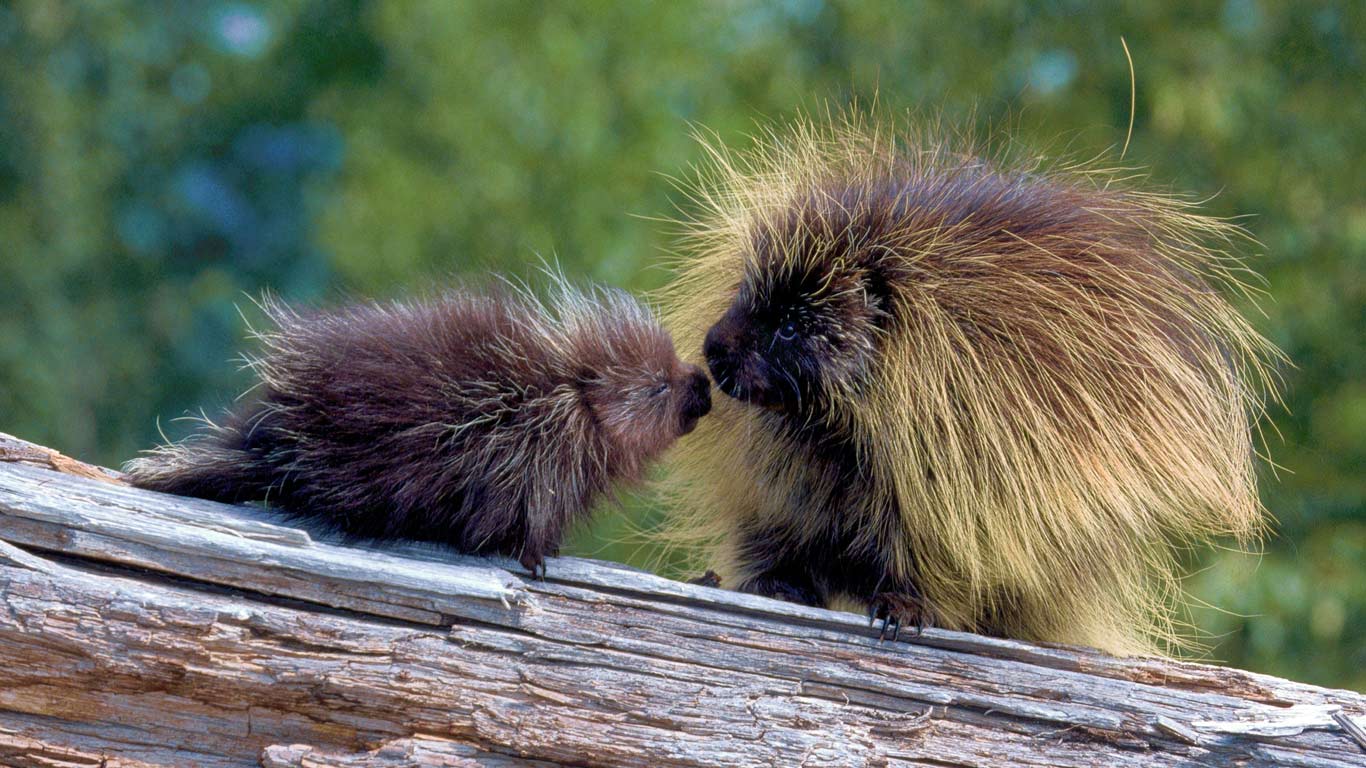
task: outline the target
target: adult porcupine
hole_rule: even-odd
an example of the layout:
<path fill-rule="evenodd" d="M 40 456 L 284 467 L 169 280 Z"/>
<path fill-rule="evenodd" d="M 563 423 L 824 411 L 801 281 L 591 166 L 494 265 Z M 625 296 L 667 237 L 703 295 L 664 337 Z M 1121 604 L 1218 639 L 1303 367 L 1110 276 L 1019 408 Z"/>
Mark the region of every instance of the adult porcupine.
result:
<path fill-rule="evenodd" d="M 686 354 L 703 354 L 724 397 L 701 431 L 676 450 L 670 478 L 685 534 L 708 543 L 709 562 L 727 587 L 818 605 L 850 598 L 884 619 L 883 632 L 912 622 L 1023 639 L 1087 644 L 1123 654 L 1174 648 L 1173 611 L 1179 594 L 1175 547 L 1227 535 L 1247 540 L 1264 526 L 1255 486 L 1251 424 L 1261 409 L 1268 361 L 1277 354 L 1219 292 L 1244 289 L 1231 246 L 1242 234 L 1230 223 L 1200 215 L 1185 201 L 1137 188 L 1116 173 L 996 161 L 852 116 L 825 127 L 808 122 L 769 135 L 744 154 L 716 148 L 693 198 L 702 210 L 688 221 L 667 323 Z"/>
<path fill-rule="evenodd" d="M 263 350 L 248 363 L 260 382 L 251 401 L 230 413 L 222 426 L 208 423 L 199 435 L 157 449 L 126 467 L 138 487 L 231 502 L 265 500 L 294 516 L 353 537 L 379 539 L 404 538 L 448 543 L 463 551 L 510 553 L 534 572 L 558 548 L 564 529 L 617 481 L 639 480 L 645 467 L 710 409 L 709 379 L 698 367 L 679 362 L 670 338 L 644 307 L 623 292 L 604 289 L 581 292 L 562 284 L 552 307 L 516 290 L 482 293 L 452 291 L 434 300 L 357 305 L 337 311 L 303 314 L 270 300 L 262 304 L 274 327 L 256 335 Z"/>

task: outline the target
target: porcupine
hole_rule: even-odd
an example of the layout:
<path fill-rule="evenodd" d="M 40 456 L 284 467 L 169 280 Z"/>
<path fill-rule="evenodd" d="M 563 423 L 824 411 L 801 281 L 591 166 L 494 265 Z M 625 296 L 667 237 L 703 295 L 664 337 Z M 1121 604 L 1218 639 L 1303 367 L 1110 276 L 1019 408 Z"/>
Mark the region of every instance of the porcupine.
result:
<path fill-rule="evenodd" d="M 577 290 L 561 281 L 550 304 L 510 287 L 491 291 L 452 290 L 430 300 L 359 304 L 331 311 L 301 312 L 272 299 L 261 303 L 273 327 L 255 335 L 262 349 L 247 361 L 259 382 L 247 402 L 186 440 L 156 449 L 126 466 L 137 487 L 229 502 L 264 501 L 308 526 L 368 541 L 403 539 L 441 542 L 464 552 L 509 554 L 534 573 L 560 545 L 564 530 L 618 482 L 639 481 L 647 465 L 710 410 L 710 383 L 702 369 L 679 361 L 670 338 L 646 308 L 624 292 L 607 289 Z"/>
<path fill-rule="evenodd" d="M 770 132 L 744 153 L 709 144 L 710 162 L 689 194 L 698 209 L 684 221 L 678 277 L 668 289 L 666 321 L 682 350 L 707 364 L 724 398 L 697 434 L 673 452 L 667 484 L 676 502 L 674 541 L 699 544 L 726 587 L 813 605 L 854 602 L 882 621 L 882 635 L 928 624 L 1018 639 L 1086 644 L 1117 653 L 1177 652 L 1187 640 L 1177 626 L 1181 608 L 1179 547 L 1227 536 L 1246 542 L 1262 534 L 1267 519 L 1256 494 L 1253 426 L 1273 388 L 1276 351 L 1239 313 L 1223 293 L 1252 296 L 1233 246 L 1247 238 L 1236 225 L 1198 213 L 1189 201 L 1146 189 L 1120 172 L 980 156 L 958 141 L 852 114 Z"/>

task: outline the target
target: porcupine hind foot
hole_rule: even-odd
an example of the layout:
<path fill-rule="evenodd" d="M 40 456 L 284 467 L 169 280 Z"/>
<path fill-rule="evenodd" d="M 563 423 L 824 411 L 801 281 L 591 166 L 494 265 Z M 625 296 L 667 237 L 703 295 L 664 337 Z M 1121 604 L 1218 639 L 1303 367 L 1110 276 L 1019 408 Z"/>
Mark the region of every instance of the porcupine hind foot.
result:
<path fill-rule="evenodd" d="M 815 585 L 804 585 L 775 576 L 762 575 L 747 580 L 738 587 L 738 591 L 767 597 L 798 604 L 816 607 L 824 607 L 827 601 L 816 591 Z"/>

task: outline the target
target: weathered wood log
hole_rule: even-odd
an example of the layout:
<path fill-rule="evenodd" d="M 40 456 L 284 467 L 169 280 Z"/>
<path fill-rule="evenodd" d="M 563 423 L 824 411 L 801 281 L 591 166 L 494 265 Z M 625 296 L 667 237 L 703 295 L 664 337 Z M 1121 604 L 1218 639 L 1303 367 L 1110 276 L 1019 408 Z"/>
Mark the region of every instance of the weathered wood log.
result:
<path fill-rule="evenodd" d="M 121 474 L 115 471 L 82 462 L 64 455 L 52 449 L 25 441 L 0 431 L 0 462 L 9 463 L 19 463 L 46 468 L 58 472 L 111 483 L 124 484 Z"/>
<path fill-rule="evenodd" d="M 377 551 L 325 544 L 249 509 L 163 495 L 19 464 L 0 463 L 0 764 L 8 766 L 881 766 L 1363 766 L 1366 754 L 1338 720 L 1366 726 L 1366 697 L 1235 670 L 1156 659 L 1117 659 L 1084 649 L 1044 646 L 937 630 L 897 642 L 879 642 L 864 618 L 671 581 L 616 565 L 571 558 L 550 560 L 548 581 L 532 580 L 515 562 L 454 555 L 429 546 Z"/>

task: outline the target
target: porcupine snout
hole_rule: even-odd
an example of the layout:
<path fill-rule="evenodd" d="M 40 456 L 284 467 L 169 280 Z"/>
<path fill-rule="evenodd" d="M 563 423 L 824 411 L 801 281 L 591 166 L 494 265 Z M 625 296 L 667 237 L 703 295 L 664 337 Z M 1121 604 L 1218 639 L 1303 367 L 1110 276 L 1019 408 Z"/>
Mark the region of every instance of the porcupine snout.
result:
<path fill-rule="evenodd" d="M 769 406 L 779 402 L 779 395 L 771 384 L 768 367 L 760 355 L 751 354 L 750 350 L 754 342 L 751 334 L 746 328 L 746 320 L 742 311 L 733 306 L 707 333 L 704 341 L 703 354 L 719 389 L 730 397 Z"/>
<path fill-rule="evenodd" d="M 723 320 L 711 328 L 705 336 L 703 352 L 708 365 L 722 391 L 733 397 L 739 396 L 736 380 L 736 366 L 732 351 L 737 342 L 737 334 L 731 323 L 727 323 Z"/>
<path fill-rule="evenodd" d="M 711 387 L 710 379 L 702 369 L 694 365 L 688 365 L 685 377 L 687 390 L 685 394 L 681 412 L 682 421 L 680 434 L 687 434 L 694 429 L 698 420 L 709 412 L 712 404 L 710 391 Z"/>

